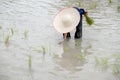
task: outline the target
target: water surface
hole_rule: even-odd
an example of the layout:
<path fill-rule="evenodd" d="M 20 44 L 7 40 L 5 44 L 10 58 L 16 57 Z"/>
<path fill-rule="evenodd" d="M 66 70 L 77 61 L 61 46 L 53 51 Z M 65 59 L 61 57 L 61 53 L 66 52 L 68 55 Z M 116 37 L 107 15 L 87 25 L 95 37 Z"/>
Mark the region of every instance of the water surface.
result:
<path fill-rule="evenodd" d="M 111 3 L 109 3 L 109 0 L 94 0 L 88 1 L 84 0 L 80 0 L 80 3 L 76 1 L 72 0 L 69 1 L 63 0 L 10 0 L 0 0 L 0 57 L 0 80 L 120 80 L 120 23 L 120 14 L 117 9 L 120 4 L 120 0 L 115 0 Z M 57 12 L 62 8 L 69 6 L 78 6 L 78 5 L 84 8 L 89 12 L 89 16 L 93 18 L 96 23 L 90 27 L 86 23 L 84 17 L 83 22 L 83 35 L 82 39 L 75 40 L 74 35 L 75 29 L 71 33 L 72 38 L 70 40 L 64 41 L 62 35 L 55 30 L 52 24 L 54 18 Z M 8 39 L 8 44 L 5 44 L 6 36 L 10 36 L 9 41 Z"/>

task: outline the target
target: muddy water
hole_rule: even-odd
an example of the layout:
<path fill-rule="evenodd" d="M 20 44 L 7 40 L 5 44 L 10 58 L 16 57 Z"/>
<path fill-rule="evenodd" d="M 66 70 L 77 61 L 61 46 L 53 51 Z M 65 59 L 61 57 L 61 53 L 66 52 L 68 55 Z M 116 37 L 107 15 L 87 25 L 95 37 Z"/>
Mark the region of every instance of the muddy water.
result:
<path fill-rule="evenodd" d="M 107 0 L 93 0 L 92 1 L 81 0 L 81 4 L 73 0 L 68 1 L 64 0 L 7 0 L 0 0 L 0 80 L 120 80 L 120 23 L 120 14 L 117 9 L 120 4 L 120 0 L 115 0 L 111 3 Z M 53 27 L 52 22 L 54 17 L 58 11 L 62 8 L 66 6 L 75 6 L 78 5 L 88 10 L 90 16 L 95 20 L 95 24 L 90 27 L 86 24 L 85 19 L 83 19 L 83 38 L 78 40 L 74 40 L 74 31 L 70 32 L 72 37 L 70 40 L 64 41 L 61 34 L 56 31 Z"/>

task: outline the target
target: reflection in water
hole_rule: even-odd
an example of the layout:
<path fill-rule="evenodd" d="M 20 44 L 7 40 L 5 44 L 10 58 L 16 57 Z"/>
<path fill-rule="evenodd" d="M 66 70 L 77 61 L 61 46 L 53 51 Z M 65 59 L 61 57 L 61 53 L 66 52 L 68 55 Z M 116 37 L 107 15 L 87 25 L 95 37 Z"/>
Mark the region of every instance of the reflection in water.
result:
<path fill-rule="evenodd" d="M 65 41 L 64 40 L 62 44 L 63 46 L 63 54 L 60 56 L 62 56 L 59 61 L 60 62 L 56 62 L 59 63 L 60 66 L 65 69 L 69 71 L 74 72 L 78 71 L 82 69 L 80 66 L 83 66 L 86 62 L 86 58 L 85 57 L 89 54 L 91 53 L 87 50 L 91 48 L 91 46 L 90 45 L 85 48 L 82 46 L 82 39 L 80 39 L 76 40 L 78 39 L 74 40 L 74 41 L 72 44 L 71 42 L 66 40 Z"/>

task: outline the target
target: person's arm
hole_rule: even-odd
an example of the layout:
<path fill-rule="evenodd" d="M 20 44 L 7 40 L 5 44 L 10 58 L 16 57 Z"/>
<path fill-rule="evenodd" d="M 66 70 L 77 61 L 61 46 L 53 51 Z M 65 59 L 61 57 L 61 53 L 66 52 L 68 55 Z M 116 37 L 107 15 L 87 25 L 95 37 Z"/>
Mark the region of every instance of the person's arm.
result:
<path fill-rule="evenodd" d="M 65 40 L 67 37 L 67 33 L 63 33 L 64 37 Z"/>

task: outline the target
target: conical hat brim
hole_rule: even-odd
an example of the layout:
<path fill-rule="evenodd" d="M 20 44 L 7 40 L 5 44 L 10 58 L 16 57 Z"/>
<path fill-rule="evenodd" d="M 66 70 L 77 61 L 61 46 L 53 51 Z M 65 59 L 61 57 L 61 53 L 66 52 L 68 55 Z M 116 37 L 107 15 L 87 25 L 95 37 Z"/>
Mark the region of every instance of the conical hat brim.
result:
<path fill-rule="evenodd" d="M 55 17 L 53 23 L 53 24 L 55 28 L 58 32 L 63 33 L 69 32 L 76 28 L 76 27 L 78 24 L 80 20 L 80 15 L 78 11 L 74 8 L 65 8 L 63 9 L 59 12 L 58 13 Z M 69 27 L 68 25 L 67 27 L 65 23 L 64 25 L 62 21 L 64 18 L 64 16 L 69 16 L 70 21 L 69 19 L 68 22 Z"/>

